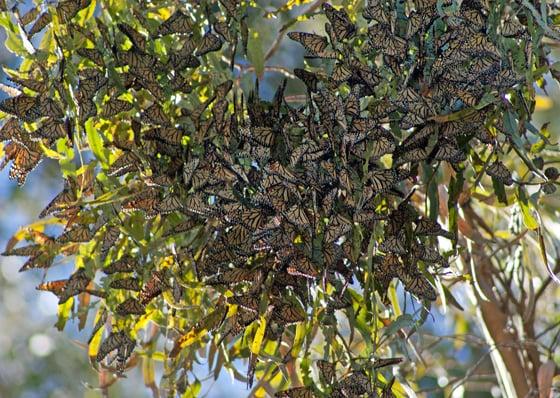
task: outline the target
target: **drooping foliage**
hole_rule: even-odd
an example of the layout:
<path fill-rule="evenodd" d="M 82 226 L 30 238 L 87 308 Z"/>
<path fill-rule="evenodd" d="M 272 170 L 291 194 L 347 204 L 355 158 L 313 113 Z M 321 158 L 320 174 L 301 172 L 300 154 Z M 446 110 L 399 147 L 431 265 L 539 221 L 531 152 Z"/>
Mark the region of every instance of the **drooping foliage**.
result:
<path fill-rule="evenodd" d="M 402 388 L 382 371 L 401 362 L 390 342 L 416 321 L 409 315 L 400 315 L 394 287 L 399 284 L 421 304 L 420 324 L 439 294 L 454 302 L 443 280 L 457 252 L 457 204 L 461 193 L 478 184 L 491 184 L 501 202 L 517 196 L 531 218 L 522 178 L 511 174 L 506 163 L 521 160 L 542 185 L 543 194 L 555 191 L 555 177 L 541 172 L 528 148 L 549 145 L 548 138 L 531 124 L 535 87 L 551 67 L 543 40 L 558 34 L 528 6 L 514 2 L 452 1 L 369 2 L 351 10 L 325 3 L 316 8 L 315 18 L 322 19 L 326 34 L 292 31 L 286 36 L 304 47 L 309 66 L 292 72 L 305 85 L 298 102 L 287 100 L 285 79 L 269 102 L 261 98 L 258 79 L 250 92 L 243 92 L 236 83 L 237 63 L 252 58 L 247 14 L 254 5 L 229 0 L 188 3 L 67 1 L 38 6 L 22 16 L 15 8 L 2 14 L 10 49 L 25 59 L 18 71 L 5 68 L 18 93 L 0 104 L 4 117 L 0 137 L 6 141 L 3 166 L 11 161 L 10 176 L 20 184 L 45 157 L 58 160 L 66 184 L 38 217 L 62 226 L 57 237 L 32 228 L 23 230 L 11 240 L 3 255 L 30 256 L 21 270 L 50 269 L 63 256 L 75 256 L 76 271 L 66 279 L 42 283 L 37 289 L 50 291 L 59 298 L 61 329 L 71 312 L 82 317 L 92 308 L 98 309 L 88 351 L 93 362 L 122 374 L 138 353 L 150 362 L 156 354 L 164 361 L 168 395 L 196 391 L 194 365 L 202 348 L 217 373 L 238 358 L 248 358 L 247 382 L 270 382 L 287 397 L 333 396 L 340 397 L 400 394 Z M 304 386 L 281 380 L 295 362 L 303 371 Z M 449 184 L 447 203 L 440 203 L 436 180 L 446 178 Z M 444 229 L 438 220 L 440 206 L 448 207 L 448 224 Z M 149 322 L 159 327 L 153 335 L 146 332 Z M 317 356 L 316 344 L 323 339 L 325 345 Z M 42 34 L 37 47 L 28 40 Z M 314 380 L 309 372 L 311 367 L 319 369 Z M 21 239 L 31 243 L 16 248 Z M 349 327 L 350 337 L 340 334 Z"/>

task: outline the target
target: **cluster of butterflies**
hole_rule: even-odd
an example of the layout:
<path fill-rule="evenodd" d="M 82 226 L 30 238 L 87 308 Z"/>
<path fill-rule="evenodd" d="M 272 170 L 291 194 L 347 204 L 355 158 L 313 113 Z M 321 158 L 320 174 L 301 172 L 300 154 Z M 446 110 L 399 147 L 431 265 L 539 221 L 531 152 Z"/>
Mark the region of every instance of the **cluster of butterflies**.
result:
<path fill-rule="evenodd" d="M 383 298 L 394 278 L 419 300 L 432 301 L 438 297 L 431 281 L 435 272 L 450 265 L 438 249 L 438 237 L 454 240 L 456 236 L 416 209 L 412 185 L 418 181 L 418 165 L 445 162 L 460 171 L 475 140 L 496 146 L 495 131 L 502 131 L 499 106 L 492 103 L 461 118 L 442 121 L 438 117 L 478 105 L 487 92 L 502 93 L 522 82 L 500 50 L 499 39 L 528 39 L 525 27 L 512 16 L 503 21 L 495 44 L 487 36 L 489 9 L 478 0 L 464 0 L 455 15 L 440 14 L 436 0 L 412 1 L 409 15 L 397 15 L 393 2 L 369 1 L 362 14 L 369 24 L 363 35 L 344 10 L 323 3 L 327 36 L 303 32 L 289 32 L 289 38 L 301 44 L 312 58 L 324 59 L 323 71 L 296 69 L 294 73 L 305 85 L 307 93 L 304 105 L 290 106 L 285 99 L 286 80 L 280 85 L 271 102 L 260 99 L 258 84 L 246 98 L 235 89 L 231 80 L 216 80 L 204 70 L 207 55 L 228 46 L 234 61 L 239 35 L 246 52 L 247 30 L 239 3 L 230 0 L 196 8 L 207 15 L 208 28 L 201 34 L 191 12 L 177 7 L 170 17 L 155 26 L 142 10 L 133 9 L 134 24 L 120 23 L 110 30 L 99 17 L 92 18 L 87 29 L 72 22 L 79 11 L 89 6 L 88 1 L 64 0 L 52 11 L 21 18 L 22 26 L 35 22 L 27 32 L 30 37 L 48 26 L 55 17 L 64 24 L 64 34 L 57 38 L 57 45 L 81 43 L 71 58 L 64 58 L 57 68 L 36 68 L 37 75 L 11 77 L 23 93 L 0 103 L 0 110 L 8 115 L 0 131 L 0 139 L 8 141 L 2 166 L 11 161 L 10 177 L 22 184 L 31 170 L 43 159 L 43 149 L 65 138 L 70 146 L 87 123 L 109 120 L 126 128 L 104 136 L 104 145 L 117 158 L 103 171 L 124 194 L 109 214 L 97 218 L 94 206 L 85 204 L 84 198 L 106 195 L 108 190 L 94 179 L 95 167 L 88 167 L 76 178 L 68 178 L 64 187 L 39 216 L 56 216 L 67 225 L 59 238 L 30 232 L 33 245 L 7 249 L 4 255 L 30 256 L 22 270 L 50 267 L 58 254 L 74 255 L 80 243 L 94 240 L 107 279 L 102 290 L 93 283 L 95 270 L 79 269 L 67 279 L 40 284 L 39 289 L 54 292 L 62 304 L 75 295 L 89 293 L 108 300 L 114 290 L 127 295 L 110 310 L 118 317 L 134 318 L 145 314 L 150 303 L 169 289 L 180 302 L 183 288 L 174 268 L 157 266 L 131 252 L 116 259 L 118 243 L 126 239 L 122 221 L 140 212 L 147 218 L 166 219 L 164 238 L 175 243 L 158 250 L 175 258 L 179 269 L 192 267 L 199 282 L 221 292 L 234 292 L 193 328 L 217 332 L 223 340 L 238 335 L 263 316 L 268 321 L 264 339 L 281 340 L 286 326 L 307 321 L 314 288 L 331 284 L 333 292 L 326 303 L 330 312 L 351 306 L 347 286 L 365 281 L 364 259 L 372 258 L 375 287 Z M 96 359 L 101 361 L 116 349 L 118 369 L 122 372 L 136 342 L 122 329 L 104 339 Z M 333 395 L 344 397 L 362 396 L 373 388 L 366 373 L 354 373 L 335 383 Z M 510 171 L 497 158 L 485 172 L 507 185 L 514 183 Z M 157 54 L 150 42 L 174 36 L 166 55 Z M 64 64 L 76 62 L 77 78 L 69 91 Z M 304 387 L 280 393 L 287 397 L 311 397 L 314 391 Z M 193 234 L 204 237 L 199 247 L 180 237 Z M 324 369 L 321 377 L 334 384 L 334 370 Z M 178 338 L 172 356 L 180 353 L 184 336 Z M 205 100 L 195 100 L 199 87 L 205 87 Z M 238 309 L 227 318 L 231 305 Z M 97 334 L 105 319 L 93 329 Z"/>

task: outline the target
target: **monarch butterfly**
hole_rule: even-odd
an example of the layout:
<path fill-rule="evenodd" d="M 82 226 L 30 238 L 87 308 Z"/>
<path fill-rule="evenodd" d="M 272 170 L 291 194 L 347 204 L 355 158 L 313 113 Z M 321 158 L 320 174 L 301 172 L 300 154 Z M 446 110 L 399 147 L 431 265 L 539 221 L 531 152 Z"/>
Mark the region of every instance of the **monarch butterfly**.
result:
<path fill-rule="evenodd" d="M 317 91 L 317 87 L 319 80 L 316 74 L 305 70 L 300 68 L 295 68 L 294 71 L 295 76 L 302 80 L 303 82 L 306 86 L 311 92 L 315 92 Z"/>
<path fill-rule="evenodd" d="M 498 73 L 495 77 L 494 83 L 493 84 L 496 88 L 501 89 L 507 89 L 509 88 L 524 81 L 523 77 L 519 76 L 512 70 L 504 69 Z"/>
<path fill-rule="evenodd" d="M 222 284 L 227 285 L 239 283 L 252 281 L 256 279 L 257 275 L 256 271 L 245 269 L 239 268 L 235 268 L 213 276 L 206 281 L 207 284 Z"/>
<path fill-rule="evenodd" d="M 235 16 L 235 14 L 239 4 L 239 0 L 219 0 L 220 4 L 226 9 L 227 13 L 231 16 Z"/>
<path fill-rule="evenodd" d="M 176 195 L 171 194 L 164 198 L 156 207 L 156 211 L 160 214 L 168 214 L 180 210 L 183 206 L 179 199 L 180 198 Z"/>
<path fill-rule="evenodd" d="M 443 160 L 448 161 L 452 163 L 458 163 L 467 159 L 465 153 L 458 148 L 455 143 L 448 141 L 440 140 L 434 149 L 433 154 L 431 157 L 436 160 Z"/>
<path fill-rule="evenodd" d="M 3 256 L 35 256 L 40 254 L 45 249 L 43 244 L 34 244 L 25 246 L 18 248 L 7 250 L 2 253 Z"/>
<path fill-rule="evenodd" d="M 192 195 L 189 195 L 186 200 L 183 204 L 183 208 L 189 213 L 192 213 L 197 215 L 206 216 L 213 214 L 213 210 L 209 206 L 207 201 L 202 194 L 196 194 Z M 195 175 L 192 180 L 194 181 L 192 185 L 194 189 L 197 189 L 198 185 L 195 186 Z"/>
<path fill-rule="evenodd" d="M 386 253 L 392 253 L 402 255 L 406 254 L 407 252 L 405 237 L 400 235 L 385 237 L 385 239 L 379 246 L 380 250 Z"/>
<path fill-rule="evenodd" d="M 279 392 L 278 392 L 274 395 L 279 398 L 315 398 L 316 396 L 313 392 L 313 390 L 309 387 L 297 387 L 291 389 Z"/>
<path fill-rule="evenodd" d="M 109 284 L 109 287 L 115 289 L 119 289 L 137 291 L 141 291 L 140 282 L 137 278 L 131 277 L 127 277 L 129 278 L 122 278 L 114 280 Z"/>
<path fill-rule="evenodd" d="M 92 279 L 88 276 L 83 268 L 80 268 L 70 276 L 67 281 L 62 291 L 59 296 L 59 305 L 64 303 L 73 296 L 74 296 L 85 291 Z"/>
<path fill-rule="evenodd" d="M 502 22 L 501 34 L 506 37 L 519 37 L 523 35 L 526 31 L 526 27 L 520 23 L 514 17 L 510 17 Z"/>
<path fill-rule="evenodd" d="M 400 357 L 396 357 L 392 358 L 381 358 L 374 360 L 373 366 L 372 364 L 373 369 L 378 369 L 383 367 L 392 366 L 401 363 L 404 359 Z"/>
<path fill-rule="evenodd" d="M 385 10 L 378 0 L 374 1 L 368 1 L 367 5 L 364 8 L 362 13 L 364 18 L 369 21 L 374 20 L 382 24 L 389 25 L 391 21 L 390 16 Z"/>
<path fill-rule="evenodd" d="M 52 199 L 39 215 L 39 218 L 43 218 L 47 216 L 56 212 L 57 210 L 74 202 L 77 198 L 75 194 L 70 185 L 71 184 L 66 183 L 64 189 Z"/>
<path fill-rule="evenodd" d="M 30 23 L 36 18 L 40 11 L 40 7 L 33 7 L 23 15 L 19 17 L 19 22 L 24 26 L 29 24 Z"/>
<path fill-rule="evenodd" d="M 94 232 L 91 231 L 87 225 L 78 225 L 65 232 L 60 236 L 56 239 L 57 243 L 63 243 L 61 244 L 72 242 L 89 242 L 93 238 Z"/>
<path fill-rule="evenodd" d="M 159 197 L 159 191 L 154 188 L 148 188 L 135 195 L 131 198 L 123 203 L 122 207 L 123 211 L 128 212 L 136 211 L 138 210 L 146 212 L 148 214 L 153 214 L 158 206 L 160 198 Z"/>
<path fill-rule="evenodd" d="M 55 139 L 66 137 L 67 135 L 65 123 L 53 118 L 49 117 L 34 133 L 41 137 L 46 138 L 52 140 L 57 140 Z"/>
<path fill-rule="evenodd" d="M 68 281 L 67 279 L 61 279 L 63 280 L 58 280 L 46 282 L 42 283 L 37 286 L 36 285 L 36 290 L 53 292 L 51 293 L 55 294 L 58 298 L 61 295 Z"/>
<path fill-rule="evenodd" d="M 333 27 L 333 31 L 336 37 L 339 41 L 350 38 L 355 35 L 356 31 L 356 27 L 351 21 L 344 9 L 337 10 L 328 3 L 323 3 L 322 7 L 325 14 L 327 18 Z"/>
<path fill-rule="evenodd" d="M 333 242 L 343 235 L 350 231 L 352 227 L 352 221 L 341 214 L 337 214 L 330 220 L 325 232 L 324 238 L 326 242 Z"/>
<path fill-rule="evenodd" d="M 237 37 L 230 32 L 229 26 L 227 21 L 216 21 L 213 25 L 214 30 L 227 42 L 232 43 L 236 43 Z"/>
<path fill-rule="evenodd" d="M 340 392 L 344 396 L 360 396 L 366 393 L 371 390 L 371 384 L 369 379 L 366 374 L 362 371 L 357 371 L 359 372 L 354 372 L 342 379 L 335 388 L 335 392 Z"/>
<path fill-rule="evenodd" d="M 302 32 L 289 32 L 288 37 L 292 40 L 299 42 L 305 49 L 315 56 L 323 58 L 337 58 L 336 52 L 331 50 L 325 51 L 328 45 L 328 41 L 326 37 L 318 35 L 312 33 Z"/>
<path fill-rule="evenodd" d="M 300 256 L 292 261 L 290 263 L 286 270 L 288 274 L 312 279 L 316 278 L 319 274 L 318 270 L 311 260 L 304 256 Z"/>
<path fill-rule="evenodd" d="M 168 283 L 165 278 L 167 274 L 167 269 L 163 269 L 158 271 L 154 271 L 149 279 L 142 289 L 139 296 L 140 302 L 145 305 L 153 299 L 158 296 L 166 289 L 170 287 Z"/>
<path fill-rule="evenodd" d="M 117 226 L 108 226 L 103 237 L 101 244 L 101 257 L 102 261 L 104 261 L 109 250 L 113 247 L 120 235 L 120 228 Z"/>
<path fill-rule="evenodd" d="M 103 268 L 102 271 L 106 274 L 110 275 L 116 273 L 127 273 L 132 272 L 139 269 L 139 264 L 137 259 L 129 255 L 125 255 L 118 260 L 112 263 L 108 266 Z"/>
<path fill-rule="evenodd" d="M 381 193 L 386 191 L 390 189 L 397 181 L 397 177 L 396 172 L 392 169 L 377 169 L 371 171 L 368 173 L 366 181 L 369 187 L 370 187 L 377 193 Z"/>
<path fill-rule="evenodd" d="M 274 142 L 275 137 L 275 133 L 272 128 L 266 127 L 253 127 L 251 130 L 251 138 L 260 145 L 268 147 L 272 146 Z"/>
<path fill-rule="evenodd" d="M 422 217 L 416 221 L 416 227 L 414 233 L 418 236 L 444 236 L 446 237 L 451 236 L 449 232 L 444 230 L 437 222 L 425 217 Z"/>
<path fill-rule="evenodd" d="M 93 98 L 98 91 L 108 83 L 108 78 L 98 71 L 94 70 L 92 76 L 80 78 L 78 89 L 78 98 L 82 101 Z M 81 107 L 84 104 L 80 103 Z"/>
<path fill-rule="evenodd" d="M 79 11 L 89 6 L 92 0 L 65 0 L 60 2 L 59 2 L 56 8 L 57 13 L 62 21 L 66 23 L 70 21 Z"/>
<path fill-rule="evenodd" d="M 368 152 L 370 156 L 370 159 L 376 159 L 386 154 L 394 152 L 396 147 L 396 143 L 395 139 L 392 134 L 388 131 L 384 129 L 376 129 L 374 134 L 371 140 L 368 140 Z"/>
<path fill-rule="evenodd" d="M 113 98 L 108 101 L 108 102 L 104 104 L 103 109 L 101 116 L 105 118 L 109 118 L 114 116 L 120 113 L 129 111 L 133 108 L 133 104 L 127 101 Z"/>
<path fill-rule="evenodd" d="M 112 351 L 117 350 L 117 368 L 119 373 L 123 372 L 125 363 L 132 353 L 136 345 L 136 341 L 131 339 L 123 330 L 118 332 L 112 332 L 100 345 L 96 358 L 97 362 L 100 362 L 108 356 Z"/>
<path fill-rule="evenodd" d="M 181 71 L 187 68 L 196 68 L 200 66 L 200 60 L 193 55 L 189 53 L 194 51 L 194 47 L 188 54 L 184 54 L 186 46 L 190 51 L 191 47 L 190 44 L 190 40 L 188 45 L 187 43 L 178 53 L 174 53 L 170 54 L 169 61 L 168 61 L 173 67 L 177 71 Z"/>
<path fill-rule="evenodd" d="M 221 39 L 216 35 L 208 31 L 203 37 L 201 42 L 198 47 L 195 53 L 195 56 L 202 56 L 208 53 L 220 50 L 223 44 Z"/>
<path fill-rule="evenodd" d="M 173 127 L 159 127 L 144 132 L 143 137 L 144 139 L 153 140 L 158 140 L 171 145 L 181 145 L 183 137 L 183 131 L 177 128 Z"/>
<path fill-rule="evenodd" d="M 220 327 L 223 323 L 226 317 L 227 313 L 227 307 L 219 302 L 222 300 L 219 300 L 217 305 L 213 308 L 217 308 L 203 318 L 191 329 L 186 333 L 182 335 L 175 341 L 174 346 L 169 355 L 172 358 L 176 357 L 180 351 L 187 340 L 191 338 L 191 331 L 200 331 L 204 330 L 211 332 L 215 330 Z"/>
<path fill-rule="evenodd" d="M 39 107 L 39 103 L 38 98 L 25 95 L 26 94 L 20 94 L 18 96 L 6 99 L 0 103 L 0 111 L 8 113 L 17 116 L 25 121 L 33 121 L 40 117 Z"/>
<path fill-rule="evenodd" d="M 272 319 L 276 322 L 282 325 L 289 325 L 291 324 L 305 321 L 305 315 L 298 308 L 291 304 L 281 304 L 273 308 L 272 315 Z"/>
<path fill-rule="evenodd" d="M 253 295 L 245 295 L 243 296 L 233 296 L 228 298 L 228 303 L 234 304 L 239 306 L 249 311 L 258 312 L 260 301 L 260 297 Z"/>
<path fill-rule="evenodd" d="M 41 269 L 50 268 L 53 263 L 55 257 L 52 253 L 45 252 L 40 253 L 40 254 L 33 256 L 27 260 L 24 264 L 19 270 L 19 273 L 30 269 L 43 268 Z"/>
<path fill-rule="evenodd" d="M 28 33 L 28 37 L 31 38 L 36 34 L 46 27 L 52 20 L 51 14 L 48 12 L 43 12 L 38 18 L 32 26 Z"/>
<path fill-rule="evenodd" d="M 137 73 L 139 77 L 143 77 L 150 76 L 149 80 L 156 80 L 149 74 L 153 73 L 153 69 L 162 69 L 162 65 L 160 65 L 158 60 L 153 56 L 142 51 L 134 47 L 128 51 L 120 51 L 116 54 L 119 67 L 128 65 L 131 69 L 131 73 Z M 142 84 L 142 79 L 137 82 Z"/>
<path fill-rule="evenodd" d="M 334 82 L 339 84 L 347 80 L 352 76 L 352 72 L 350 68 L 342 63 L 337 63 L 333 69 L 333 70 L 331 74 L 331 78 Z"/>
<path fill-rule="evenodd" d="M 159 26 L 156 32 L 157 36 L 163 36 L 176 33 L 183 34 L 192 32 L 193 24 L 191 17 L 185 14 L 181 10 L 177 10 L 176 12 Z"/>
<path fill-rule="evenodd" d="M 494 177 L 504 183 L 504 185 L 509 186 L 514 183 L 511 173 L 507 167 L 506 167 L 501 161 L 497 160 L 487 167 L 486 172 L 489 176 Z"/>
<path fill-rule="evenodd" d="M 125 23 L 118 23 L 117 26 L 121 32 L 125 34 L 129 39 L 132 43 L 134 47 L 144 51 L 146 47 L 146 38 L 131 26 Z"/>
<path fill-rule="evenodd" d="M 325 385 L 330 386 L 335 382 L 336 378 L 336 373 L 335 364 L 331 362 L 324 360 L 318 360 L 316 364 L 319 370 L 319 374 L 322 381 Z"/>
<path fill-rule="evenodd" d="M 136 299 L 131 297 L 127 299 L 116 307 L 115 311 L 118 315 L 122 316 L 131 315 L 143 315 L 146 310 L 146 306 Z"/>
<path fill-rule="evenodd" d="M 417 271 L 405 270 L 401 268 L 398 274 L 399 279 L 403 282 L 405 289 L 411 293 L 422 299 L 426 299 L 431 301 L 435 301 L 437 297 L 436 291 L 434 289 L 425 277 L 421 273 Z"/>
<path fill-rule="evenodd" d="M 448 267 L 449 265 L 447 260 L 441 255 L 440 255 L 438 251 L 420 244 L 415 244 L 412 248 L 412 253 L 415 259 L 418 259 L 426 262 L 439 264 L 444 267 Z"/>
<path fill-rule="evenodd" d="M 109 168 L 107 174 L 110 176 L 119 177 L 123 175 L 136 169 L 140 163 L 140 159 L 132 152 L 124 152 Z"/>
<path fill-rule="evenodd" d="M 284 215 L 287 221 L 297 226 L 301 227 L 305 227 L 311 225 L 308 216 L 307 216 L 304 208 L 297 205 L 295 205 L 286 211 Z"/>
<path fill-rule="evenodd" d="M 33 142 L 27 142 L 23 145 L 17 142 L 13 141 L 6 145 L 4 149 L 5 153 L 5 157 L 0 166 L 0 171 L 4 168 L 8 162 L 13 161 L 9 173 L 9 178 L 17 181 L 18 185 L 23 185 L 28 175 L 39 163 L 42 159 L 42 151 L 39 145 Z"/>
<path fill-rule="evenodd" d="M 383 54 L 401 59 L 405 57 L 408 50 L 408 45 L 407 41 L 395 35 L 386 27 L 382 25 L 375 25 L 368 28 L 368 45 L 372 48 L 381 51 Z"/>
<path fill-rule="evenodd" d="M 101 52 L 95 49 L 91 48 L 80 48 L 76 50 L 77 54 L 81 56 L 90 60 L 99 66 L 104 67 L 105 67 L 105 63 Z"/>

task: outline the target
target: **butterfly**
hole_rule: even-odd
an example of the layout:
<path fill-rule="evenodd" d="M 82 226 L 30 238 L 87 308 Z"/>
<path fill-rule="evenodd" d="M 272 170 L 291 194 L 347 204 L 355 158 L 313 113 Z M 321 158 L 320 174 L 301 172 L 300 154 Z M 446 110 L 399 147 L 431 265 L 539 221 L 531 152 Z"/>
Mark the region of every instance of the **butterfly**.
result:
<path fill-rule="evenodd" d="M 366 184 L 373 189 L 374 192 L 379 193 L 385 192 L 390 189 L 393 185 L 397 183 L 397 176 L 396 172 L 392 169 L 376 169 L 371 171 L 367 175 Z"/>
<path fill-rule="evenodd" d="M 424 276 L 419 272 L 401 271 L 398 275 L 399 279 L 403 282 L 405 289 L 411 293 L 422 299 L 425 299 L 431 301 L 435 301 L 437 297 L 436 291 L 435 290 Z"/>
<path fill-rule="evenodd" d="M 339 41 L 350 38 L 354 36 L 356 32 L 356 27 L 351 21 L 344 9 L 337 10 L 328 3 L 323 3 L 322 8 L 327 18 L 332 25 L 334 34 Z"/>
<path fill-rule="evenodd" d="M 119 289 L 135 291 L 139 291 L 141 290 L 140 281 L 136 278 L 132 277 L 128 277 L 126 278 L 122 278 L 113 280 L 109 285 L 109 288 L 115 289 Z"/>
<path fill-rule="evenodd" d="M 11 161 L 12 163 L 9 173 L 9 178 L 17 181 L 18 185 L 23 185 L 25 182 L 29 173 L 39 164 L 43 157 L 41 148 L 38 143 L 32 142 L 26 139 L 24 143 L 13 141 L 9 142 L 4 148 L 5 156 L 3 160 L 0 164 L 0 171 Z"/>
<path fill-rule="evenodd" d="M 77 225 L 66 231 L 60 236 L 56 239 L 57 243 L 65 244 L 71 242 L 88 242 L 92 240 L 94 233 L 87 225 Z"/>
<path fill-rule="evenodd" d="M 191 17 L 185 14 L 180 10 L 178 10 L 159 26 L 156 32 L 156 36 L 163 36 L 176 33 L 181 34 L 192 33 L 193 29 L 193 21 Z"/>
<path fill-rule="evenodd" d="M 274 397 L 281 398 L 315 398 L 316 396 L 313 392 L 313 390 L 309 387 L 298 387 L 287 390 L 278 392 L 277 392 Z"/>
<path fill-rule="evenodd" d="M 64 0 L 60 1 L 56 7 L 57 14 L 62 21 L 66 23 L 70 21 L 80 11 L 85 8 L 89 6 L 92 0 Z"/>
<path fill-rule="evenodd" d="M 317 367 L 319 370 L 319 374 L 322 382 L 327 386 L 332 385 L 336 380 L 336 373 L 335 364 L 331 362 L 324 360 L 318 360 L 316 363 Z"/>
<path fill-rule="evenodd" d="M 139 49 L 143 51 L 146 49 L 146 38 L 135 29 L 131 26 L 125 23 L 118 23 L 117 26 L 119 30 L 127 36 L 132 43 L 134 47 Z"/>
<path fill-rule="evenodd" d="M 326 58 L 336 58 L 336 52 L 329 50 L 327 52 L 328 41 L 326 37 L 310 33 L 304 32 L 289 32 L 288 37 L 292 40 L 299 42 L 306 50 L 315 56 Z"/>
<path fill-rule="evenodd" d="M 144 286 L 143 286 L 139 296 L 140 301 L 144 306 L 148 303 L 153 299 L 161 294 L 164 290 L 169 288 L 169 285 L 166 279 L 167 271 L 166 269 L 156 271 L 152 272 L 151 276 Z"/>
<path fill-rule="evenodd" d="M 352 227 L 352 221 L 341 214 L 337 214 L 330 220 L 327 226 L 324 237 L 325 242 L 333 242 L 343 235 L 350 231 Z"/>
<path fill-rule="evenodd" d="M 58 296 L 59 298 L 59 305 L 64 303 L 73 296 L 78 294 L 84 292 L 89 285 L 92 279 L 88 276 L 83 268 L 80 268 L 72 274 L 68 279 L 62 290 Z"/>
<path fill-rule="evenodd" d="M 358 397 L 366 393 L 371 390 L 371 384 L 369 379 L 366 374 L 362 371 L 357 371 L 359 372 L 354 372 L 340 380 L 334 390 L 335 393 L 341 393 L 343 397 L 348 396 Z"/>
<path fill-rule="evenodd" d="M 133 107 L 133 104 L 127 101 L 113 98 L 106 102 L 103 106 L 103 110 L 101 116 L 107 119 L 117 115 L 121 113 L 130 111 Z"/>
<path fill-rule="evenodd" d="M 308 217 L 304 208 L 297 205 L 295 205 L 286 211 L 284 215 L 287 221 L 297 226 L 302 227 L 306 227 L 310 225 L 310 221 Z"/>
<path fill-rule="evenodd" d="M 103 272 L 108 275 L 116 273 L 129 273 L 139 269 L 139 263 L 137 259 L 129 255 L 125 255 L 118 260 L 110 264 L 109 266 L 102 268 Z"/>
<path fill-rule="evenodd" d="M 220 4 L 226 9 L 227 13 L 231 16 L 235 16 L 237 10 L 239 5 L 239 0 L 219 0 Z"/>
<path fill-rule="evenodd" d="M 507 167 L 501 161 L 497 160 L 491 164 L 487 167 L 486 172 L 489 176 L 494 177 L 500 181 L 504 183 L 504 185 L 509 186 L 514 183 L 511 173 Z"/>
<path fill-rule="evenodd" d="M 292 260 L 286 270 L 288 274 L 313 279 L 319 275 L 318 268 L 311 260 L 304 256 L 300 256 L 293 260 Z"/>
<path fill-rule="evenodd" d="M 31 38 L 45 28 L 52 21 L 52 17 L 50 13 L 48 12 L 43 12 L 37 19 L 28 32 L 28 37 Z"/>
<path fill-rule="evenodd" d="M 136 341 L 131 339 L 123 330 L 118 332 L 112 332 L 100 345 L 96 358 L 97 362 L 100 362 L 108 356 L 112 351 L 117 350 L 117 369 L 118 373 L 122 373 L 126 362 L 132 353 L 136 345 Z"/>
<path fill-rule="evenodd" d="M 25 121 L 31 122 L 37 119 L 41 116 L 40 107 L 40 102 L 38 98 L 29 96 L 21 93 L 20 95 L 6 99 L 0 103 L 0 111 L 14 115 Z"/>
<path fill-rule="evenodd" d="M 282 325 L 288 325 L 305 321 L 305 314 L 300 310 L 292 304 L 286 304 L 275 305 L 272 312 L 272 320 Z"/>
<path fill-rule="evenodd" d="M 145 305 L 141 303 L 138 299 L 132 297 L 127 299 L 123 302 L 117 305 L 115 312 L 119 315 L 123 316 L 130 315 L 143 315 L 146 310 Z"/>
<path fill-rule="evenodd" d="M 202 56 L 208 53 L 220 50 L 222 46 L 222 40 L 216 35 L 208 31 L 203 37 L 195 53 L 195 56 Z"/>
<path fill-rule="evenodd" d="M 67 279 L 61 279 L 63 280 L 58 280 L 46 282 L 39 284 L 36 288 L 36 290 L 53 292 L 51 293 L 55 294 L 58 297 L 62 294 L 68 281 Z"/>

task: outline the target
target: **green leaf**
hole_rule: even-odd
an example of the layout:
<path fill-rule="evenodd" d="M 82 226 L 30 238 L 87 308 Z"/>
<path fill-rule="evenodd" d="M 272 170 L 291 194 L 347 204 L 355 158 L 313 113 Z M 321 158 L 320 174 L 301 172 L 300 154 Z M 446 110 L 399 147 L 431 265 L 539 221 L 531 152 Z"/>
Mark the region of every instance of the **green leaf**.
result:
<path fill-rule="evenodd" d="M 507 206 L 508 205 L 508 201 L 505 189 L 505 187 L 502 181 L 494 177 L 492 177 L 492 182 L 494 190 L 494 191 L 499 202 L 502 203 Z"/>
<path fill-rule="evenodd" d="M 531 230 L 536 230 L 539 226 L 539 224 L 535 218 L 532 213 L 532 207 L 528 200 L 524 189 L 520 186 L 518 190 L 518 203 L 521 209 L 523 217 L 523 221 L 526 227 Z"/>
<path fill-rule="evenodd" d="M 59 331 L 63 330 L 69 317 L 71 311 L 73 307 L 74 299 L 72 296 L 70 299 L 63 304 L 59 305 L 58 308 L 58 319 L 55 325 L 55 326 Z"/>
<path fill-rule="evenodd" d="M 89 118 L 85 124 L 85 129 L 87 136 L 88 141 L 90 148 L 95 156 L 102 162 L 102 165 L 108 165 L 108 158 L 106 155 L 107 150 L 104 148 L 103 143 L 101 136 L 93 124 L 93 119 Z"/>
<path fill-rule="evenodd" d="M 264 55 L 263 46 L 260 33 L 256 30 L 252 30 L 249 35 L 248 48 L 248 58 L 255 69 L 257 77 L 261 78 L 264 71 Z"/>

